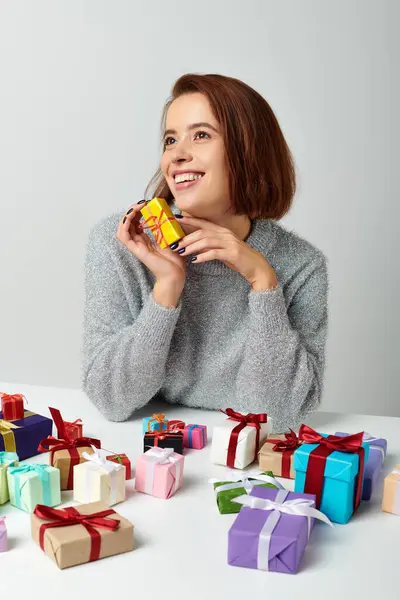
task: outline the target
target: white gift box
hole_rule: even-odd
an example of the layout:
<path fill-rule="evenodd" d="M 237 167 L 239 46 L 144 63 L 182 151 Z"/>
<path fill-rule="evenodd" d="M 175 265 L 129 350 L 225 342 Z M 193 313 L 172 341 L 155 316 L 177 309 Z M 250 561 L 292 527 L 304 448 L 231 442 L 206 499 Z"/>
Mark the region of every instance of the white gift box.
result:
<path fill-rule="evenodd" d="M 125 500 L 126 493 L 125 482 L 125 477 L 126 471 L 125 466 L 105 459 L 97 451 L 92 455 L 85 453 L 82 454 L 86 461 L 78 465 L 74 466 L 74 479 L 73 496 L 74 500 L 83 504 L 93 502 L 104 501 L 109 507 Z"/>
<path fill-rule="evenodd" d="M 250 425 L 243 428 L 239 433 L 234 464 L 234 468 L 243 469 L 256 460 L 258 451 L 268 436 L 272 431 L 272 421 L 268 418 L 267 423 L 261 423 L 259 433 L 259 446 L 256 450 L 256 444 L 257 430 L 255 426 Z M 211 461 L 216 464 L 227 465 L 228 448 L 232 431 L 236 427 L 241 423 L 237 420 L 225 419 L 221 424 L 214 427 L 212 436 Z"/>

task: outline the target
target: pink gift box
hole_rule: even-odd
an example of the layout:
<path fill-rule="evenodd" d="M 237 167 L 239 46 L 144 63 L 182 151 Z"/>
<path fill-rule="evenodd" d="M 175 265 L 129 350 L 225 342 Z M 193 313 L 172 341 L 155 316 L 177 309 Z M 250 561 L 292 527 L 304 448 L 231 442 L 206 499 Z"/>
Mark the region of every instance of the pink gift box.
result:
<path fill-rule="evenodd" d="M 184 440 L 184 447 L 196 449 L 202 449 L 207 443 L 207 428 L 205 425 L 191 424 L 187 424 L 183 430 Z"/>
<path fill-rule="evenodd" d="M 184 458 L 181 454 L 176 453 L 170 448 L 153 447 L 139 457 L 136 464 L 135 489 L 140 492 L 149 494 L 162 499 L 168 499 L 181 487 L 184 462 Z"/>
<path fill-rule="evenodd" d="M 8 549 L 8 544 L 7 531 L 5 521 L 5 517 L 0 517 L 0 552 L 6 552 Z"/>

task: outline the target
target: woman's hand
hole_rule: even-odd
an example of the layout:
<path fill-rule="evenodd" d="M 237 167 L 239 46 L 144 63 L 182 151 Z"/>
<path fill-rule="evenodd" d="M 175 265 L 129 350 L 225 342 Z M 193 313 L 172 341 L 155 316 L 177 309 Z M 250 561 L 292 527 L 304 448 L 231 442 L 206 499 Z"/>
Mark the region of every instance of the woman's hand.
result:
<path fill-rule="evenodd" d="M 238 238 L 231 230 L 224 228 L 204 219 L 189 217 L 183 217 L 178 219 L 184 230 L 189 230 L 193 232 L 187 234 L 177 245 L 173 245 L 174 252 L 184 249 L 181 253 L 183 257 L 196 254 L 191 260 L 199 263 L 217 259 L 221 261 L 233 270 L 241 274 L 252 286 L 254 291 L 260 291 L 264 289 L 271 289 L 277 286 L 278 282 L 276 274 L 274 270 L 262 254 L 253 249 L 250 245 Z"/>
<path fill-rule="evenodd" d="M 175 253 L 169 248 L 162 248 L 137 227 L 139 222 L 142 217 L 140 210 L 144 203 L 139 203 L 131 206 L 120 223 L 117 230 L 116 238 L 150 270 L 155 276 L 157 281 L 162 281 L 176 283 L 184 283 L 186 277 L 185 260 Z"/>

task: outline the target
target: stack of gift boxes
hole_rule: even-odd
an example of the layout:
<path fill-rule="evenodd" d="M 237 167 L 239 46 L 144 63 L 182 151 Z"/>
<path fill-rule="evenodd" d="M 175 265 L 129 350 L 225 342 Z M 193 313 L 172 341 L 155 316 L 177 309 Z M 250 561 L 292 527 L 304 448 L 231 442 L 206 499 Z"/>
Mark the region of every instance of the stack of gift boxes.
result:
<path fill-rule="evenodd" d="M 211 450 L 211 462 L 230 468 L 227 480 L 212 480 L 216 505 L 221 514 L 235 514 L 235 519 L 228 531 L 228 563 L 235 566 L 290 573 L 297 571 L 316 521 L 346 524 L 361 502 L 370 500 L 382 468 L 387 448 L 387 440 L 362 432 L 350 435 L 341 431 L 329 436 L 302 425 L 297 433 L 273 434 L 271 421 L 266 414 L 244 414 L 228 408 L 219 425 L 214 427 Z M 27 410 L 25 396 L 3 394 L 0 416 L 0 504 L 10 502 L 13 507 L 31 513 L 31 531 L 33 540 L 62 568 L 133 550 L 133 524 L 110 507 L 125 500 L 125 484 L 131 477 L 131 463 L 126 454 L 113 454 L 101 447 L 101 440 L 84 436 L 82 421 L 66 422 L 56 408 L 49 408 L 52 419 Z M 163 499 L 171 498 L 181 487 L 184 474 L 185 448 L 202 449 L 207 445 L 207 426 L 167 419 L 165 414 L 155 414 L 142 421 L 143 453 L 136 461 L 135 490 Z M 400 464 L 385 479 L 382 509 L 400 515 Z M 7 530 L 5 517 L 0 515 L 0 552 L 7 551 Z M 72 490 L 77 506 L 61 508 L 61 490 Z M 40 453 L 48 454 L 48 461 L 41 463 L 28 463 L 24 460 Z M 277 478 L 294 479 L 294 492 L 288 491 Z M 243 470 L 256 461 L 260 464 L 257 470 Z M 53 422 L 57 431 L 57 437 L 52 436 Z"/>

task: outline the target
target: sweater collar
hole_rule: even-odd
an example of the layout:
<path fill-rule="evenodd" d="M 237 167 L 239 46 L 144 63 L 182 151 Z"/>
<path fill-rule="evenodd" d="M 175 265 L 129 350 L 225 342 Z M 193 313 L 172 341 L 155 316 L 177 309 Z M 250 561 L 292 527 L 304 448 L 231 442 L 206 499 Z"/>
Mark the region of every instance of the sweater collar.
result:
<path fill-rule="evenodd" d="M 262 255 L 268 260 L 268 255 L 275 241 L 276 235 L 276 229 L 275 222 L 271 219 L 254 219 L 252 223 L 251 231 L 246 240 L 246 243 Z M 219 260 L 215 260 L 204 263 L 192 263 L 188 260 L 186 264 L 187 268 L 195 270 L 194 272 L 211 275 L 218 275 L 232 273 L 232 270 Z M 174 202 L 171 206 L 173 213 L 180 214 L 179 209 Z"/>

